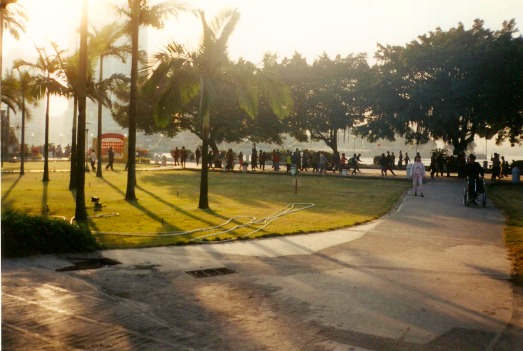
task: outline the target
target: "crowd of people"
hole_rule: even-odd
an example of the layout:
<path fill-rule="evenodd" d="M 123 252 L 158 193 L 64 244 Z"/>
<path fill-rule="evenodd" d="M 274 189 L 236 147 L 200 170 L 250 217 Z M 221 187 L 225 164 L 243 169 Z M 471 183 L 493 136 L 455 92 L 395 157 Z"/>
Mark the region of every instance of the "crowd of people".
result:
<path fill-rule="evenodd" d="M 324 151 L 315 151 L 306 149 L 302 151 L 297 148 L 293 151 L 276 149 L 266 152 L 253 146 L 249 155 L 245 155 L 242 150 L 236 155 L 230 147 L 224 154 L 210 150 L 208 156 L 208 168 L 217 168 L 232 172 L 238 165 L 238 170 L 259 170 L 263 171 L 268 167 L 276 172 L 280 172 L 282 166 L 285 173 L 293 174 L 310 171 L 325 174 L 329 171 L 355 175 L 360 172 L 361 154 L 355 153 L 351 156 L 343 152 L 330 154 Z M 415 179 L 414 194 L 418 193 L 423 196 L 423 182 L 419 179 L 425 177 L 425 171 L 432 178 L 446 175 L 448 178 L 451 172 L 456 172 L 459 178 L 465 179 L 467 175 L 467 168 L 468 158 L 463 154 L 448 157 L 442 153 L 433 152 L 430 159 L 430 164 L 424 165 L 421 160 L 421 154 L 417 152 L 412 163 L 408 152 L 399 151 L 397 159 L 394 152 L 387 151 L 374 158 L 374 163 L 379 166 L 382 176 L 392 175 L 396 176 L 395 170 L 407 170 L 410 163 L 410 169 L 407 173 Z M 199 167 L 202 157 L 201 147 L 197 147 L 194 153 L 187 150 L 183 145 L 181 149 L 177 147 L 171 151 L 174 166 L 185 168 L 190 154 L 190 158 Z M 496 180 L 509 176 L 511 167 L 504 157 L 495 152 L 491 159 L 492 166 L 491 179 Z M 96 154 L 92 148 L 88 155 L 92 170 L 96 170 Z M 109 152 L 109 162 L 105 168 L 113 170 L 114 153 Z"/>
<path fill-rule="evenodd" d="M 254 146 L 251 151 L 249 161 L 241 150 L 236 158 L 232 149 L 228 149 L 223 158 L 225 165 L 225 170 L 233 170 L 237 164 L 239 170 L 247 170 L 249 166 L 252 171 L 261 170 L 265 170 L 267 163 L 270 163 L 270 167 L 278 173 L 283 165 L 285 173 L 290 173 L 302 171 L 307 171 L 318 172 L 324 174 L 329 171 L 342 173 L 345 169 L 348 172 L 352 170 L 352 175 L 361 172 L 359 165 L 361 162 L 361 154 L 354 154 L 349 159 L 345 153 L 329 155 L 323 151 L 312 151 L 307 149 L 300 151 L 297 147 L 295 151 L 274 149 L 270 152 L 259 150 Z M 223 168 L 220 154 L 210 150 L 208 158 L 208 164 L 209 168 Z"/>

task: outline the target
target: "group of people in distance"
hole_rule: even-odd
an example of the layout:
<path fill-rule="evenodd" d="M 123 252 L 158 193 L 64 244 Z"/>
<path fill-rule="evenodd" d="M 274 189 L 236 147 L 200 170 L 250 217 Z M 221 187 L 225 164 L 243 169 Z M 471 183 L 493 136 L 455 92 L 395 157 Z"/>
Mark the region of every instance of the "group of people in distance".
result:
<path fill-rule="evenodd" d="M 334 153 L 331 159 L 328 158 L 326 153 L 322 151 L 311 151 L 307 149 L 300 151 L 297 147 L 295 151 L 286 150 L 281 152 L 277 149 L 273 150 L 271 154 L 268 154 L 264 151 L 258 150 L 253 146 L 250 156 L 250 164 L 251 170 L 265 170 L 267 161 L 271 161 L 273 170 L 279 173 L 281 164 L 284 164 L 286 173 L 291 173 L 294 167 L 295 172 L 312 170 L 314 172 L 325 173 L 329 170 L 340 173 L 344 170 L 350 171 L 352 168 L 352 175 L 360 171 L 359 166 L 361 154 L 355 154 L 351 157 L 347 158 L 345 153 Z M 225 153 L 225 170 L 233 170 L 235 165 L 234 160 L 234 154 L 231 148 Z M 238 156 L 239 169 L 241 169 L 249 165 L 243 152 L 241 150 Z M 217 156 L 210 153 L 209 157 L 215 164 Z"/>
<path fill-rule="evenodd" d="M 171 150 L 171 155 L 173 158 L 173 165 L 175 166 L 179 165 L 183 168 L 185 168 L 187 160 L 188 155 L 184 145 L 180 150 L 176 146 L 174 150 Z M 199 157 L 197 157 L 198 163 L 199 161 Z M 197 152 L 200 151 L 198 147 Z"/>
<path fill-rule="evenodd" d="M 483 186 L 482 181 L 478 182 L 479 179 L 484 178 L 485 174 L 484 168 L 476 161 L 476 157 L 474 154 L 470 154 L 467 158 L 464 166 L 460 170 L 461 174 L 460 176 L 468 180 L 469 191 L 473 193 L 473 188 L 475 184 L 480 187 Z M 424 197 L 423 190 L 423 183 L 426 173 L 425 167 L 421 160 L 420 154 L 417 154 L 414 162 L 412 165 L 411 171 L 413 183 L 413 193 L 416 197 L 419 191 L 421 197 Z M 503 178 L 502 164 L 498 154 L 496 152 L 491 159 L 493 163 L 492 170 L 492 180 Z M 474 198 L 472 201 L 475 202 Z"/>

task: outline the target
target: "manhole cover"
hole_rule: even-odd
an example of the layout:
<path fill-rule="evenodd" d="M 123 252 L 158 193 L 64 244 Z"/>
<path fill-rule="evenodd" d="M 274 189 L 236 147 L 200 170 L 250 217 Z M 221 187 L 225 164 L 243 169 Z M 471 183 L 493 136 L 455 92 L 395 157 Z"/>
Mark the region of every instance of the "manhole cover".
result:
<path fill-rule="evenodd" d="M 75 265 L 56 269 L 57 272 L 80 270 L 93 269 L 97 269 L 102 267 L 120 264 L 121 262 L 112 259 L 106 258 L 68 258 L 69 261 Z"/>
<path fill-rule="evenodd" d="M 214 268 L 202 270 L 187 271 L 186 273 L 194 277 L 195 278 L 202 278 L 228 274 L 237 273 L 237 272 L 231 269 L 224 267 L 220 268 Z"/>

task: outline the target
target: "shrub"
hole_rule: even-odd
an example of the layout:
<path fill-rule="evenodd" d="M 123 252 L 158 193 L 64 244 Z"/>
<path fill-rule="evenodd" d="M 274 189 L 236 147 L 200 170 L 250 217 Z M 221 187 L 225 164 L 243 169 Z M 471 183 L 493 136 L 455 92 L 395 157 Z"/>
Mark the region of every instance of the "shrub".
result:
<path fill-rule="evenodd" d="M 70 224 L 63 220 L 59 219 L 52 219 L 44 217 L 33 217 L 11 211 L 2 212 L 1 227 L 1 251 L 3 257 L 19 257 L 38 254 L 50 254 L 80 252 L 89 252 L 94 251 L 99 248 L 95 239 L 91 234 L 89 229 Z"/>

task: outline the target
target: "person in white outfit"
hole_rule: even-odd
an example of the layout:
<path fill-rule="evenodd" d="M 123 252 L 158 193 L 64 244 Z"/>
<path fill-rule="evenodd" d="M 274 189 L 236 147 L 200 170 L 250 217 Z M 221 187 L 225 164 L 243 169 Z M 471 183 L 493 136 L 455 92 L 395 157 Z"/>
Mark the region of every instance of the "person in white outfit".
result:
<path fill-rule="evenodd" d="M 414 162 L 413 162 L 411 171 L 413 182 L 413 186 L 414 196 L 417 196 L 418 190 L 419 190 L 421 198 L 422 197 L 424 197 L 423 190 L 423 180 L 425 176 L 425 167 L 421 160 L 421 156 L 416 156 Z"/>

